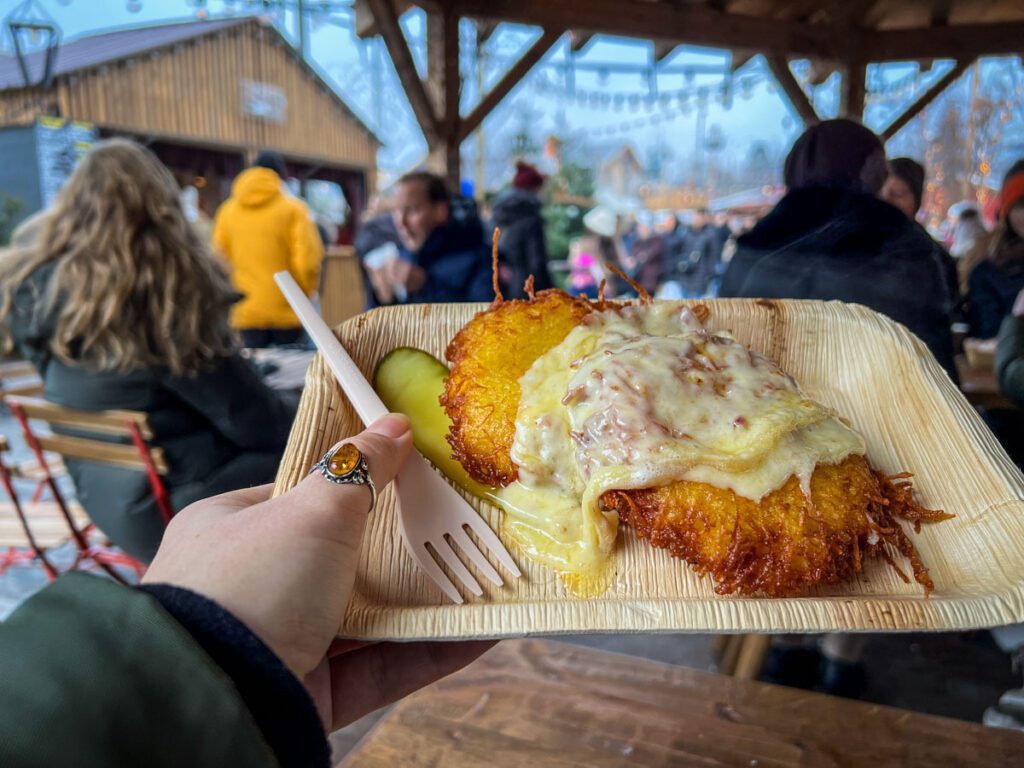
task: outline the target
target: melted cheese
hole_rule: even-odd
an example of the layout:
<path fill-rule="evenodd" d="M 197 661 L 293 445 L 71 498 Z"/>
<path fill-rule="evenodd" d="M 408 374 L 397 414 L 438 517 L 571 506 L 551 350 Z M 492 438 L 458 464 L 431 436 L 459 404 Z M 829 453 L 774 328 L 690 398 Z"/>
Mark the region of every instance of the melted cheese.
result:
<path fill-rule="evenodd" d="M 691 311 L 670 303 L 656 303 L 592 313 L 558 345 L 537 359 L 520 380 L 521 396 L 511 457 L 519 468 L 519 480 L 500 491 L 498 497 L 507 514 L 506 529 L 529 557 L 561 573 L 575 575 L 574 583 L 606 584 L 618 525 L 617 514 L 600 509 L 599 498 L 607 491 L 653 487 L 681 480 L 704 482 L 757 501 L 796 475 L 808 493 L 810 477 L 818 463 L 835 463 L 864 450 L 863 440 L 831 411 L 802 394 L 794 381 L 771 362 L 741 345 L 726 333 L 707 331 Z"/>

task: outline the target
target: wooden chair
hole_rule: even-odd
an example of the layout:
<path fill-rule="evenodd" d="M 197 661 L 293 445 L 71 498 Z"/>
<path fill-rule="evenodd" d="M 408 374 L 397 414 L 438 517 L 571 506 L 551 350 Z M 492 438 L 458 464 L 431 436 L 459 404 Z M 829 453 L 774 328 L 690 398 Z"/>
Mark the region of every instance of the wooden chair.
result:
<path fill-rule="evenodd" d="M 83 560 L 91 560 L 115 579 L 124 581 L 112 565 L 128 565 L 141 574 L 145 567 L 133 558 L 89 544 L 85 531 L 76 526 L 65 499 L 60 492 L 46 452 L 52 452 L 66 459 L 76 459 L 142 471 L 146 474 L 157 506 L 165 522 L 169 522 L 174 514 L 169 495 L 162 478 L 169 471 L 162 450 L 147 444 L 153 436 L 146 413 L 124 410 L 86 411 L 68 408 L 42 399 L 17 396 L 11 396 L 4 400 L 21 426 L 25 440 L 45 474 L 44 481 L 57 503 L 79 551 L 74 568 Z M 75 434 L 40 434 L 33 430 L 31 420 L 45 421 L 52 429 L 69 431 Z M 111 442 L 108 438 L 114 438 L 125 442 Z"/>
<path fill-rule="evenodd" d="M 0 554 L 0 575 L 6 572 L 8 568 L 17 563 L 38 559 L 50 580 L 55 579 L 58 575 L 56 569 L 46 556 L 45 549 L 39 545 L 30 528 L 25 511 L 21 505 L 19 497 L 13 484 L 14 473 L 5 460 L 5 455 L 9 452 L 10 448 L 7 438 L 0 434 L 0 481 L 12 503 L 14 510 L 29 546 L 28 550 L 20 551 L 14 547 L 10 547 L 6 553 Z"/>
<path fill-rule="evenodd" d="M 26 361 L 9 361 L 0 362 L 0 397 L 5 397 L 9 395 L 20 396 L 33 396 L 40 395 L 43 390 L 43 384 L 32 364 Z"/>

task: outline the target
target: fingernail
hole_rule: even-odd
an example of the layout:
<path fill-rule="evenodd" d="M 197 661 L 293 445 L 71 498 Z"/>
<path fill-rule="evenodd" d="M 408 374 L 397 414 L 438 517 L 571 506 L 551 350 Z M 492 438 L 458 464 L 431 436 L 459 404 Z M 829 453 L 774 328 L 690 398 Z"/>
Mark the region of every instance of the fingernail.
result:
<path fill-rule="evenodd" d="M 411 424 L 408 418 L 402 414 L 392 413 L 380 418 L 367 427 L 368 431 L 394 438 L 400 437 L 411 430 Z"/>

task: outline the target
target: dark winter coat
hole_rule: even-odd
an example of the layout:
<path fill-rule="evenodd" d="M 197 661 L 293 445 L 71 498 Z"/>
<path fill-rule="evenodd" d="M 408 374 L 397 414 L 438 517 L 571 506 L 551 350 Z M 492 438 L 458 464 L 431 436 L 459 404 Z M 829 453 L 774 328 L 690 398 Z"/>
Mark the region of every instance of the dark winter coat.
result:
<path fill-rule="evenodd" d="M 990 338 L 996 336 L 1003 320 L 1011 311 L 1017 295 L 1024 287 L 1024 269 L 1008 270 L 1002 269 L 988 259 L 978 262 L 970 274 L 967 301 L 970 335 L 977 338 Z"/>
<path fill-rule="evenodd" d="M 665 240 L 662 236 L 654 235 L 646 238 L 635 240 L 630 253 L 635 263 L 632 272 L 633 279 L 650 294 L 655 294 L 661 282 L 664 256 Z"/>
<path fill-rule="evenodd" d="M 675 280 L 686 295 L 700 296 L 705 295 L 714 276 L 721 258 L 722 245 L 716 229 L 709 225 L 697 230 L 686 228 L 678 228 L 667 236 L 664 260 L 665 280 Z"/>
<path fill-rule="evenodd" d="M 43 381 L 46 400 L 81 410 L 127 409 L 147 413 L 154 436 L 151 443 L 163 449 L 170 471 L 165 480 L 175 512 L 195 501 L 227 491 L 273 481 L 295 415 L 295 403 L 266 386 L 250 363 L 237 355 L 221 358 L 213 367 L 194 376 L 176 376 L 164 369 L 148 368 L 127 372 L 96 372 L 60 361 L 50 353 L 50 343 L 56 328 L 57 310 L 49 310 L 45 298 L 54 267 L 51 263 L 39 268 L 15 290 L 9 323 L 13 339 L 20 353 L 34 364 Z M 147 561 L 153 557 L 165 526 L 153 500 L 149 483 L 142 471 L 71 459 L 65 461 L 79 500 L 90 517 L 113 542 L 134 556 Z"/>
<path fill-rule="evenodd" d="M 534 287 L 537 291 L 553 287 L 547 263 L 548 259 L 545 242 L 544 225 L 541 213 L 542 203 L 535 193 L 516 188 L 511 188 L 498 195 L 493 204 L 493 225 L 501 230 L 499 253 L 502 260 L 511 270 L 510 283 L 505 294 L 510 298 L 522 298 L 526 296 L 523 286 L 530 274 L 534 276 Z"/>
<path fill-rule="evenodd" d="M 790 191 L 754 229 L 737 240 L 737 250 L 724 275 L 720 291 L 722 297 L 779 298 L 838 300 L 865 305 L 899 322 L 919 336 L 950 376 L 956 381 L 950 318 L 951 304 L 934 240 L 918 225 L 895 208 L 867 193 L 812 187 Z"/>
<path fill-rule="evenodd" d="M 995 368 L 998 377 L 1000 392 L 1024 409 L 1024 317 L 1010 316 L 1004 318 L 999 332 Z"/>
<path fill-rule="evenodd" d="M 494 299 L 490 251 L 483 242 L 482 229 L 478 220 L 464 223 L 452 220 L 433 231 L 418 252 L 412 253 L 402 246 L 400 250 L 401 256 L 423 268 L 426 273 L 426 280 L 420 290 L 409 295 L 407 303 L 486 302 Z"/>

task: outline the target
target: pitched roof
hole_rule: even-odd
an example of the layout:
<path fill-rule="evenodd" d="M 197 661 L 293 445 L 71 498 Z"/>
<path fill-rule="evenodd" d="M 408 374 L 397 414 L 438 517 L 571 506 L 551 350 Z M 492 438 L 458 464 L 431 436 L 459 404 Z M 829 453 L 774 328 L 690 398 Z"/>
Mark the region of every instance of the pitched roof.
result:
<path fill-rule="evenodd" d="M 157 49 L 164 48 L 248 23 L 264 24 L 257 16 L 241 16 L 232 18 L 202 21 L 189 21 L 151 26 L 129 27 L 82 37 L 61 44 L 58 49 L 52 76 L 57 77 L 138 56 Z M 349 106 L 341 96 L 327 81 L 319 70 L 300 57 L 290 44 L 288 48 L 297 62 L 312 72 L 321 85 L 340 103 L 345 110 L 379 145 L 382 141 Z M 26 87 L 16 56 L 0 55 L 0 91 Z M 37 51 L 25 56 L 30 75 L 38 80 L 45 65 L 45 51 Z"/>
<path fill-rule="evenodd" d="M 189 40 L 246 22 L 246 17 L 210 21 L 194 21 L 153 26 L 128 28 L 83 37 L 61 44 L 58 50 L 53 73 L 55 77 L 130 57 L 158 48 Z M 25 86 L 17 58 L 11 55 L 1 55 L 0 60 L 0 90 L 20 88 Z M 30 76 L 37 79 L 41 76 L 45 61 L 45 51 L 36 51 L 26 57 Z"/>

